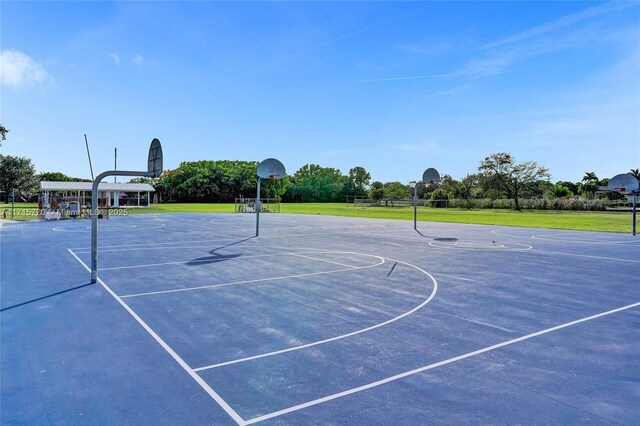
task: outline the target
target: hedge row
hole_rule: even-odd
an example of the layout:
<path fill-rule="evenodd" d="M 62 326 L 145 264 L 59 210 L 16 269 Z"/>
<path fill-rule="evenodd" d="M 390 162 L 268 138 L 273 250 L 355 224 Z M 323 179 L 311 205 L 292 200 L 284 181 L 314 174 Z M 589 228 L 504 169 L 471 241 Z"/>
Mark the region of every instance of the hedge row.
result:
<path fill-rule="evenodd" d="M 585 211 L 604 211 L 609 208 L 622 207 L 630 207 L 629 203 L 624 202 L 599 199 L 573 198 L 564 198 L 548 199 L 545 198 L 541 199 L 519 199 L 520 208 L 524 210 L 562 210 Z M 512 199 L 471 199 L 468 207 L 475 209 L 514 209 L 515 204 Z M 451 200 L 426 200 L 426 206 L 434 207 L 467 208 L 467 200 L 461 199 L 453 199 Z"/>

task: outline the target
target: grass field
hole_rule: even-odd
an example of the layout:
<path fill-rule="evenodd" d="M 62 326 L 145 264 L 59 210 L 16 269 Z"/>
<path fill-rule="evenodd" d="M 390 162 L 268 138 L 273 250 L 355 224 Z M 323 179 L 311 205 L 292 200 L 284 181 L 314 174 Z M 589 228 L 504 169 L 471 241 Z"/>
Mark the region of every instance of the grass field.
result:
<path fill-rule="evenodd" d="M 444 208 L 429 208 L 421 207 L 418 211 L 418 220 L 422 221 L 468 223 L 545 228 L 615 232 L 631 232 L 631 213 L 614 212 L 533 211 L 491 210 L 493 209 L 471 210 Z M 357 207 L 343 203 L 281 203 L 281 213 L 294 213 L 406 220 L 413 220 L 413 209 L 409 207 Z M 157 204 L 147 209 L 129 209 L 130 214 L 190 212 L 195 213 L 234 213 L 234 204 L 214 203 L 208 204 L 200 203 Z M 33 203 L 15 203 L 14 220 L 36 220 L 35 210 L 37 205 Z M 7 218 L 11 218 L 11 205 L 1 205 L 0 210 L 8 209 Z"/>

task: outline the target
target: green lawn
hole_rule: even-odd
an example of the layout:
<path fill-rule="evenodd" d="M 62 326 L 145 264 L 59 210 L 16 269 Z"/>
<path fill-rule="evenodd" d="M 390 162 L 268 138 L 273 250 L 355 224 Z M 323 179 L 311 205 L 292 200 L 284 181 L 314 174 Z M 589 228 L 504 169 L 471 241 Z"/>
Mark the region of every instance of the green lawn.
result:
<path fill-rule="evenodd" d="M 37 211 L 38 203 L 31 203 L 15 202 L 12 209 L 12 203 L 8 204 L 0 203 L 0 217 L 8 219 L 19 220 L 23 221 L 26 220 L 38 220 Z"/>
<path fill-rule="evenodd" d="M 420 207 L 418 211 L 418 220 L 423 221 L 486 224 L 529 227 L 616 232 L 631 232 L 631 213 L 595 212 L 552 211 L 520 211 L 483 209 L 470 211 L 461 209 Z M 295 213 L 407 220 L 413 220 L 413 209 L 409 207 L 358 207 L 343 203 L 281 203 L 281 213 Z M 234 213 L 234 204 L 202 203 L 157 204 L 147 209 L 130 209 L 129 214 L 164 213 Z M 37 205 L 33 203 L 15 203 L 14 220 L 30 220 L 37 219 L 35 212 Z M 11 218 L 11 205 L 1 205 L 0 210 L 9 209 L 7 218 Z"/>
<path fill-rule="evenodd" d="M 485 224 L 532 227 L 613 232 L 631 232 L 631 213 L 552 211 L 526 211 L 496 210 L 490 209 L 468 210 L 453 208 L 433 208 L 419 207 L 418 212 L 418 221 L 425 221 Z M 356 207 L 346 204 L 333 204 L 311 203 L 309 204 L 281 204 L 282 213 L 293 213 L 316 214 L 389 219 L 413 220 L 413 207 Z"/>

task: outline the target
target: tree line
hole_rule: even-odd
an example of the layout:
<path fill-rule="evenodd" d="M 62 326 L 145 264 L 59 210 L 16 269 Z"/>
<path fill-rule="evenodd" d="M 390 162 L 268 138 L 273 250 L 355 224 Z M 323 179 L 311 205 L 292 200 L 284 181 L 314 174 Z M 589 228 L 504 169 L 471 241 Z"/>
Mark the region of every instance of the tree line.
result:
<path fill-rule="evenodd" d="M 548 169 L 533 161 L 517 162 L 511 154 L 502 152 L 491 154 L 481 161 L 476 172 L 457 180 L 445 174 L 438 184 L 418 184 L 416 190 L 419 198 L 433 201 L 432 205 L 439 206 L 446 200 L 465 200 L 467 209 L 472 206 L 472 200 L 486 199 L 493 200 L 507 199 L 513 201 L 513 208 L 520 209 L 520 199 L 566 199 L 574 197 L 617 199 L 625 198 L 618 193 L 607 191 L 600 193 L 599 187 L 607 185 L 608 179 L 599 179 L 594 172 L 586 172 L 580 182 L 559 181 L 552 184 Z M 261 188 L 262 197 L 279 199 L 285 202 L 342 202 L 356 198 L 364 198 L 385 202 L 408 199 L 413 196 L 414 186 L 395 181 L 389 182 L 371 181 L 371 174 L 362 166 L 352 167 L 346 175 L 337 169 L 308 163 L 291 175 L 279 180 L 263 180 Z M 158 179 L 133 179 L 132 182 L 148 182 L 154 187 L 160 202 L 233 202 L 236 197 L 254 198 L 257 188 L 257 161 L 204 160 L 181 163 L 175 170 L 165 171 Z M 4 200 L 8 202 L 12 191 L 16 190 L 24 199 L 27 194 L 39 192 L 38 183 L 43 180 L 56 181 L 90 181 L 67 176 L 60 172 L 35 173 L 35 168 L 29 158 L 0 155 L 0 187 Z M 633 169 L 628 173 L 640 178 L 640 169 Z"/>
<path fill-rule="evenodd" d="M 198 202 L 233 202 L 235 198 L 254 198 L 257 190 L 257 161 L 239 161 L 221 160 L 219 161 L 182 162 L 177 169 L 164 172 L 159 178 L 153 179 L 138 178 L 131 181 L 136 182 L 148 182 L 153 185 L 161 201 Z M 261 184 L 261 196 L 265 198 L 274 198 L 290 202 L 329 202 L 344 201 L 347 196 L 367 196 L 371 178 L 370 174 L 362 167 L 353 167 L 346 176 L 338 169 L 308 163 L 293 174 L 278 180 L 263 180 Z"/>

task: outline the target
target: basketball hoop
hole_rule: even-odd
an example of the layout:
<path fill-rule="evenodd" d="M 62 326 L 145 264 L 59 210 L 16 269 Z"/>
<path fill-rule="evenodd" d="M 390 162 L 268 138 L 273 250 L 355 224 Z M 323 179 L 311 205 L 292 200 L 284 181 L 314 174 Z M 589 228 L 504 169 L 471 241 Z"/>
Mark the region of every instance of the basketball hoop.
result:
<path fill-rule="evenodd" d="M 617 175 L 610 179 L 608 183 L 608 189 L 619 193 L 625 195 L 631 195 L 635 191 L 637 191 L 640 186 L 637 179 L 633 176 L 625 173 Z"/>
<path fill-rule="evenodd" d="M 261 207 L 260 197 L 261 187 L 261 179 L 276 180 L 286 177 L 286 171 L 284 165 L 278 160 L 274 158 L 268 158 L 259 163 L 257 169 L 256 173 L 258 177 L 257 184 L 256 209 L 256 232 L 255 237 L 259 236 L 259 219 Z"/>

